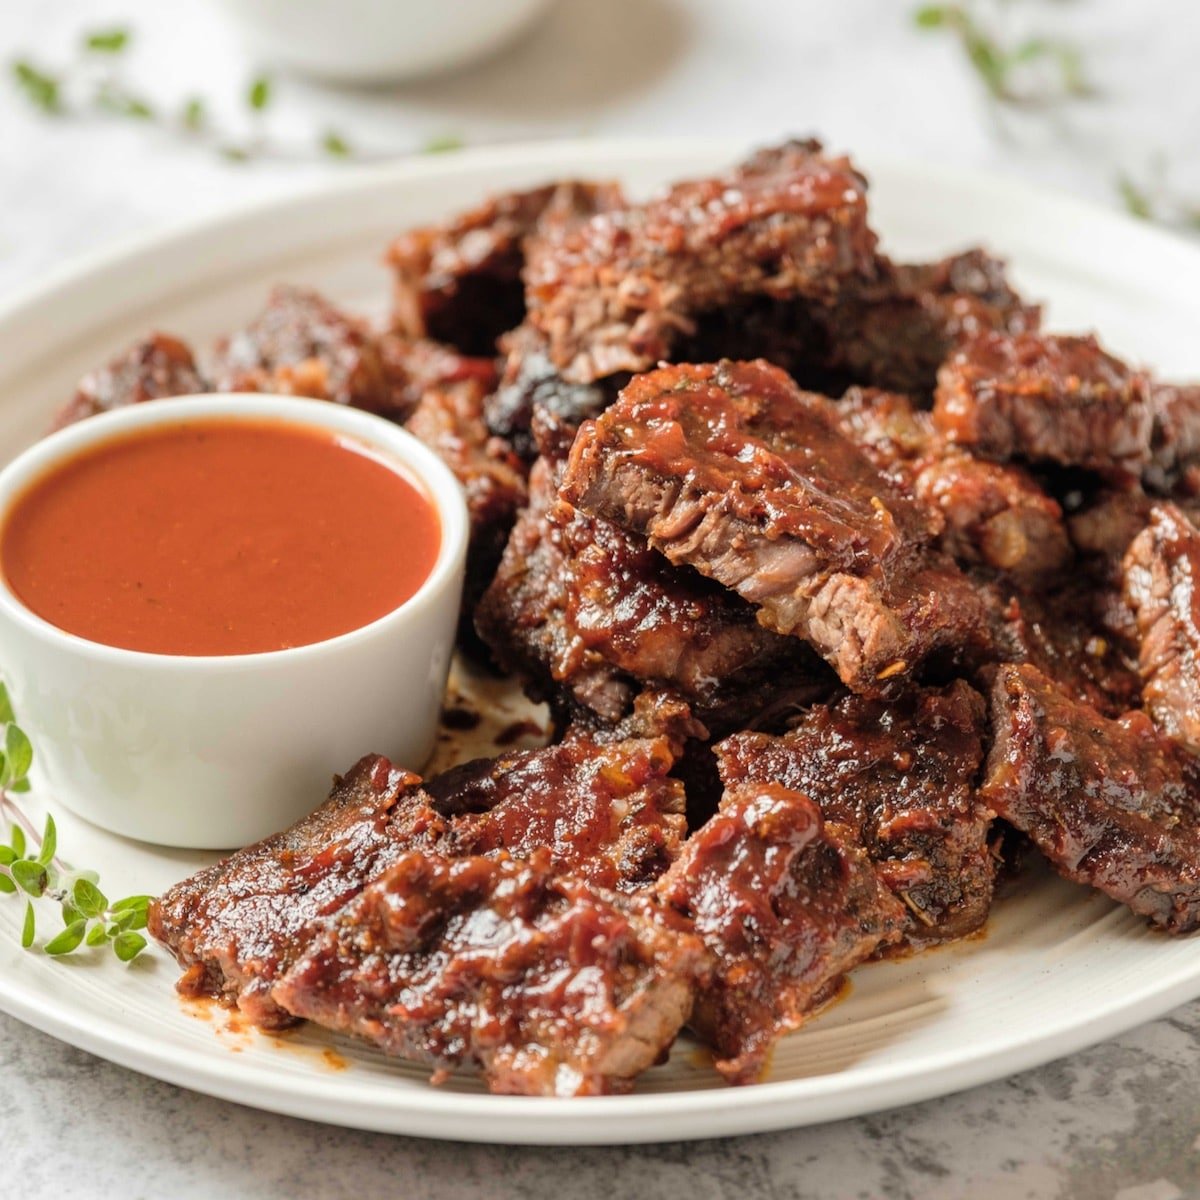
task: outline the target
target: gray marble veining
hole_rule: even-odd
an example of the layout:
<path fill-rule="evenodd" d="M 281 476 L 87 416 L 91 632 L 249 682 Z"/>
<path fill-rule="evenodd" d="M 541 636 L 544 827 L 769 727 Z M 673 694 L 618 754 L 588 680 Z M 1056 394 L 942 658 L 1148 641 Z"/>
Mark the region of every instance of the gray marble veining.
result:
<path fill-rule="evenodd" d="M 133 1200 L 207 1200 L 219 1196 L 336 1200 L 401 1194 L 408 1200 L 520 1200 L 552 1196 L 565 1200 L 608 1200 L 612 1197 L 767 1200 L 837 1197 L 891 1200 L 1173 1200 L 1200 1195 L 1200 1094 L 1194 1083 L 1200 1055 L 1200 1001 L 1150 1025 L 1060 1062 L 952 1097 L 836 1124 L 754 1137 L 640 1147 L 510 1148 L 406 1139 L 321 1126 L 231 1105 L 133 1074 L 52 1040 L 8 1018 L 0 1018 L 0 1133 L 7 1179 L 21 1179 L 41 1193 L 86 1179 L 89 1195 Z"/>

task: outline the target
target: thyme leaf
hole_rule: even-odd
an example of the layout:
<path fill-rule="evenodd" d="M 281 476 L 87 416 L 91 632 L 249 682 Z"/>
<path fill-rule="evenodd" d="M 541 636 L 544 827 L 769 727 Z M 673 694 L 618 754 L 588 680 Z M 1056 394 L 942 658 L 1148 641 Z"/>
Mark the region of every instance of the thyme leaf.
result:
<path fill-rule="evenodd" d="M 127 29 L 119 28 L 93 31 L 84 35 L 83 45 L 86 51 L 107 54 L 119 54 L 127 48 L 131 39 L 131 34 Z"/>
<path fill-rule="evenodd" d="M 48 814 L 41 835 L 13 799 L 13 793 L 26 783 L 35 755 L 30 739 L 16 723 L 6 686 L 0 682 L 0 711 L 3 751 L 0 755 L 0 814 L 11 820 L 8 844 L 0 844 L 0 895 L 24 895 L 25 905 L 20 935 L 21 946 L 31 950 L 37 937 L 37 913 L 34 900 L 48 900 L 58 906 L 63 927 L 44 944 L 43 952 L 53 957 L 71 955 L 83 945 L 94 947 L 110 943 L 117 960 L 127 963 L 139 956 L 149 943 L 139 931 L 146 927 L 151 896 L 136 893 L 111 903 L 100 888 L 96 871 L 75 869 L 58 857 L 58 835 L 55 820 Z"/>
<path fill-rule="evenodd" d="M 1030 37 L 1014 46 L 1006 46 L 975 16 L 971 2 L 922 5 L 913 11 L 912 19 L 916 28 L 927 31 L 940 30 L 949 32 L 956 37 L 969 63 L 979 77 L 990 97 L 999 102 L 1044 105 L 1065 97 L 1082 97 L 1092 94 L 1092 89 L 1086 78 L 1080 53 L 1077 48 L 1061 41 L 1039 36 Z M 1040 61 L 1050 62 L 1057 75 L 1057 90 L 1033 91 L 1019 87 L 1019 77 L 1023 68 Z"/>
<path fill-rule="evenodd" d="M 15 82 L 26 97 L 35 107 L 48 114 L 59 115 L 64 111 L 62 103 L 59 79 L 40 70 L 27 61 L 19 60 L 12 64 L 12 71 Z"/>
<path fill-rule="evenodd" d="M 251 84 L 247 94 L 247 103 L 252 110 L 258 112 L 264 111 L 270 104 L 272 96 L 272 85 L 270 79 L 266 77 L 258 77 Z"/>

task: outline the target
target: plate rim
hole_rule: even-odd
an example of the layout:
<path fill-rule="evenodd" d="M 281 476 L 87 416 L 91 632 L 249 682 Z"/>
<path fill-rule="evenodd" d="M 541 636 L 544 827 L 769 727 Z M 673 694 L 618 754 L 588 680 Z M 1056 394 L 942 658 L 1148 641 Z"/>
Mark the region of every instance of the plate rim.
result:
<path fill-rule="evenodd" d="M 1200 968 L 1179 964 L 1162 980 L 1110 997 L 1081 1022 L 1058 1015 L 1029 1038 L 976 1051 L 948 1050 L 888 1064 L 851 1068 L 853 1087 L 846 1087 L 846 1072 L 761 1083 L 750 1087 L 573 1099 L 516 1097 L 397 1089 L 398 1104 L 382 1106 L 354 1097 L 350 1081 L 329 1075 L 287 1078 L 272 1089 L 232 1056 L 189 1045 L 141 1046 L 117 1017 L 92 1013 L 17 985 L 18 973 L 0 974 L 0 1008 L 41 1031 L 123 1066 L 192 1090 L 271 1111 L 357 1128 L 479 1142 L 608 1144 L 691 1139 L 773 1130 L 838 1119 L 961 1091 L 1060 1057 L 1148 1021 L 1200 994 Z M 482 175 L 506 169 L 554 171 L 566 161 L 593 160 L 597 169 L 628 170 L 637 164 L 734 157 L 745 150 L 747 139 L 636 138 L 568 139 L 507 144 L 391 163 L 351 167 L 344 176 L 306 183 L 289 194 L 262 197 L 120 239 L 48 272 L 40 281 L 0 298 L 0 339 L 23 324 L 35 323 L 70 293 L 149 256 L 172 250 L 347 196 L 398 189 L 415 180 Z M 868 171 L 987 192 L 1007 202 L 1118 233 L 1127 247 L 1177 269 L 1189 259 L 1200 269 L 1200 250 L 1177 235 L 1070 195 L 976 168 L 933 163 L 915 157 L 867 154 Z M 25 347 L 11 373 L 17 377 L 42 355 L 40 349 Z M 91 330 L 109 319 L 100 313 Z"/>

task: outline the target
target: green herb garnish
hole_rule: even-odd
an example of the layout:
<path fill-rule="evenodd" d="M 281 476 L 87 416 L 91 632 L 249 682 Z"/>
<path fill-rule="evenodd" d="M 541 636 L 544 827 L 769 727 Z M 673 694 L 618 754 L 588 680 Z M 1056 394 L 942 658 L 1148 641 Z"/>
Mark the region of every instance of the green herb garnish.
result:
<path fill-rule="evenodd" d="M 26 790 L 34 753 L 31 741 L 15 721 L 7 688 L 0 682 L 0 722 L 3 726 L 3 749 L 0 753 L 0 813 L 10 824 L 7 843 L 0 843 L 0 894 L 24 896 L 25 907 L 20 938 L 22 947 L 32 949 L 37 937 L 37 912 L 34 900 L 57 904 L 63 925 L 41 948 L 51 957 L 72 954 L 83 944 L 94 947 L 108 943 L 119 961 L 132 962 L 149 944 L 140 931 L 146 926 L 150 896 L 136 894 L 111 903 L 100 889 L 96 872 L 76 869 L 59 857 L 57 831 L 53 817 L 48 815 L 40 835 L 13 798 L 14 793 Z"/>
<path fill-rule="evenodd" d="M 264 110 L 269 106 L 272 96 L 272 87 L 270 79 L 266 77 L 258 77 L 252 83 L 247 94 L 247 101 L 249 106 L 253 111 L 260 112 Z"/>
<path fill-rule="evenodd" d="M 350 146 L 341 135 L 333 131 L 327 131 L 321 141 L 321 146 L 325 153 L 333 157 L 344 158 L 351 154 Z"/>
<path fill-rule="evenodd" d="M 968 61 L 993 99 L 1002 102 L 1028 104 L 1046 104 L 1063 97 L 1080 97 L 1092 94 L 1093 90 L 1086 79 L 1079 50 L 1065 42 L 1042 37 L 1031 37 L 1014 46 L 1006 46 L 973 14 L 973 4 L 969 3 L 927 4 L 916 9 L 912 15 L 915 26 L 923 30 L 945 30 L 957 38 Z M 1017 78 L 1023 68 L 1040 61 L 1050 62 L 1055 68 L 1058 78 L 1058 91 L 1038 93 L 1020 89 Z"/>
<path fill-rule="evenodd" d="M 12 69 L 14 80 L 25 96 L 35 107 L 48 114 L 59 115 L 64 111 L 62 103 L 59 79 L 40 70 L 27 61 L 20 60 L 12 64 Z"/>
<path fill-rule="evenodd" d="M 427 140 L 422 149 L 423 154 L 437 154 L 450 152 L 462 149 L 464 145 L 463 139 L 453 135 L 443 135 Z"/>
<path fill-rule="evenodd" d="M 81 52 L 53 71 L 25 57 L 10 64 L 13 82 L 30 105 L 45 115 L 78 118 L 100 117 L 131 121 L 206 148 L 230 162 L 261 160 L 305 162 L 321 157 L 341 160 L 366 157 L 395 158 L 395 154 L 361 155 L 341 133 L 329 132 L 287 144 L 268 135 L 266 119 L 276 97 L 273 82 L 266 74 L 252 79 L 241 94 L 246 128 L 239 132 L 232 122 L 223 126 L 214 115 L 221 110 L 204 96 L 171 97 L 148 95 L 128 83 L 125 75 L 127 52 L 133 41 L 133 32 L 126 28 L 103 28 L 83 33 L 80 39 Z M 457 148 L 457 139 L 440 139 L 434 150 Z"/>
<path fill-rule="evenodd" d="M 118 54 L 126 49 L 130 41 L 131 36 L 128 30 L 116 28 L 107 30 L 99 30 L 85 34 L 83 44 L 86 51 L 108 54 Z"/>

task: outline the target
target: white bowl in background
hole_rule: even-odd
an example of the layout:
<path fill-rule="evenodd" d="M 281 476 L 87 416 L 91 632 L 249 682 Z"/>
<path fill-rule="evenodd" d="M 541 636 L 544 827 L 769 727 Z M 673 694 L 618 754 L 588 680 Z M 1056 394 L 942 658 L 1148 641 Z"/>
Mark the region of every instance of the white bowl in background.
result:
<path fill-rule="evenodd" d="M 376 84 L 395 82 L 448 70 L 495 52 L 523 32 L 547 8 L 550 0 L 452 0 L 448 4 L 421 0 L 222 0 L 224 8 L 245 30 L 256 52 L 266 61 L 335 83 Z"/>
<path fill-rule="evenodd" d="M 272 652 L 222 656 L 163 655 L 108 646 L 75 636 L 40 618 L 14 595 L 0 571 L 0 652 L 18 718 L 32 739 L 47 793 L 79 815 L 117 834 L 172 847 L 222 849 L 253 842 L 294 822 L 324 800 L 332 775 L 373 750 L 408 768 L 420 768 L 432 750 L 454 641 L 467 539 L 467 513 L 460 487 L 448 468 L 412 435 L 379 417 L 330 403 L 257 394 L 225 394 L 160 400 L 96 416 L 58 432 L 29 448 L 0 471 L 0 522 L 29 484 L 83 451 L 138 430 L 203 418 L 271 420 L 323 430 L 367 447 L 424 489 L 441 518 L 441 546 L 431 573 L 413 596 L 373 623 L 326 641 Z"/>

